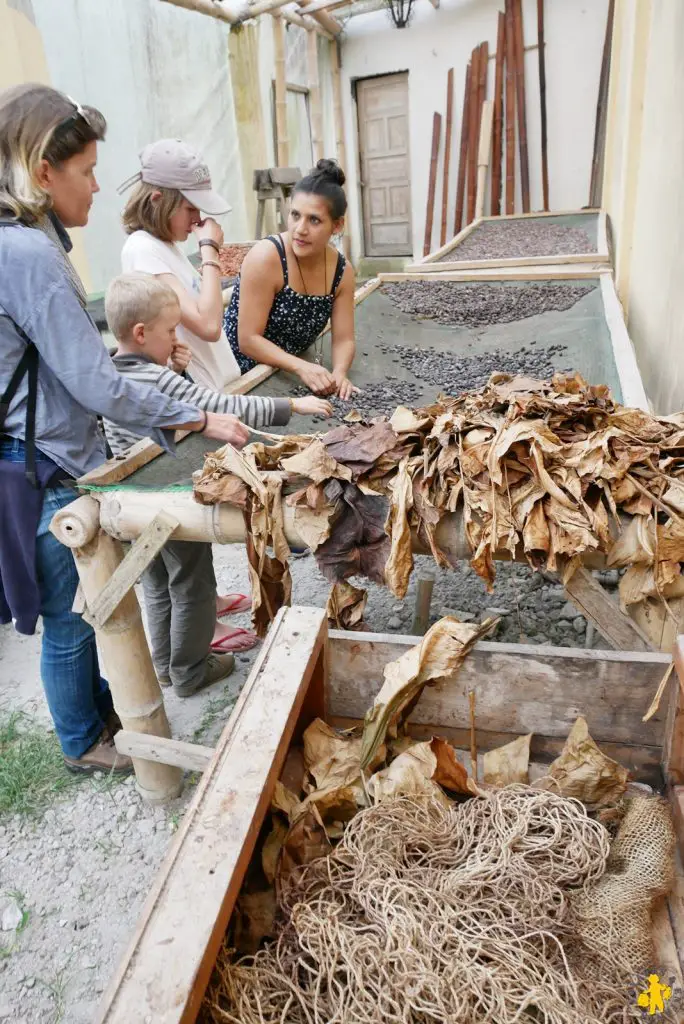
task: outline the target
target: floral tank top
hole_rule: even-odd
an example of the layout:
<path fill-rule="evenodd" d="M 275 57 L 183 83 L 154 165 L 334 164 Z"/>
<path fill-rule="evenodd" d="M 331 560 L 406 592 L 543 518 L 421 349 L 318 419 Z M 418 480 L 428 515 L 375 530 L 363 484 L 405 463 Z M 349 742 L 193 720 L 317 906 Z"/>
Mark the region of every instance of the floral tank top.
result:
<path fill-rule="evenodd" d="M 324 295 L 307 295 L 295 291 L 289 286 L 287 260 L 284 244 L 280 236 L 268 236 L 268 240 L 275 245 L 280 257 L 284 281 L 283 288 L 275 295 L 263 336 L 289 354 L 299 355 L 313 344 L 324 328 L 331 315 L 335 295 L 343 276 L 346 264 L 345 256 L 338 252 L 336 269 L 330 294 Z M 224 314 L 224 330 L 242 374 L 257 365 L 255 361 L 241 352 L 238 343 L 238 319 L 240 296 L 240 279 L 238 278 L 229 305 Z"/>

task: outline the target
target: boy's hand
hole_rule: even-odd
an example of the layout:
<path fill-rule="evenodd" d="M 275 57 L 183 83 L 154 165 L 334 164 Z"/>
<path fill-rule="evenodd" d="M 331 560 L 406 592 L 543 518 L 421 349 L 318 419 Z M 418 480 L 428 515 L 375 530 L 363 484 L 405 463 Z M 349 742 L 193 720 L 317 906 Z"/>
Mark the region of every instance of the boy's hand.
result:
<path fill-rule="evenodd" d="M 308 396 L 301 398 L 292 399 L 292 408 L 294 413 L 305 415 L 329 417 L 332 415 L 333 411 L 331 404 L 326 400 L 313 396 Z"/>
<path fill-rule="evenodd" d="M 203 432 L 205 436 L 231 444 L 237 448 L 241 448 L 247 443 L 249 436 L 248 428 L 235 416 L 231 414 L 221 414 L 206 412 L 206 426 Z"/>
<path fill-rule="evenodd" d="M 174 345 L 167 365 L 178 374 L 182 374 L 187 368 L 192 357 L 192 351 L 187 345 L 177 340 Z"/>

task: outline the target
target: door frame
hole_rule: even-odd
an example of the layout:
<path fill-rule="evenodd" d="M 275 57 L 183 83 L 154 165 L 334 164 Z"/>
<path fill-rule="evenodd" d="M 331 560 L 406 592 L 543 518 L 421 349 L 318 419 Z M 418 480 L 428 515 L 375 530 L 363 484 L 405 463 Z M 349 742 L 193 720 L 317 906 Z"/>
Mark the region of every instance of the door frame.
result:
<path fill-rule="evenodd" d="M 410 71 L 408 67 L 366 75 L 353 77 L 350 81 L 351 86 L 355 123 L 355 136 L 357 156 L 357 198 L 359 215 L 358 234 L 360 241 L 359 250 L 362 258 L 383 258 L 381 257 L 369 257 L 365 226 L 363 185 L 362 180 L 362 144 L 359 102 L 359 85 L 364 82 L 382 78 L 388 78 L 395 75 L 406 75 L 408 83 L 410 79 Z M 409 221 L 411 237 L 411 246 L 413 243 L 413 220 L 412 209 L 409 208 Z M 409 149 L 408 156 L 410 173 L 410 127 L 408 134 L 409 142 Z M 407 119 L 409 116 L 409 98 L 407 89 Z"/>

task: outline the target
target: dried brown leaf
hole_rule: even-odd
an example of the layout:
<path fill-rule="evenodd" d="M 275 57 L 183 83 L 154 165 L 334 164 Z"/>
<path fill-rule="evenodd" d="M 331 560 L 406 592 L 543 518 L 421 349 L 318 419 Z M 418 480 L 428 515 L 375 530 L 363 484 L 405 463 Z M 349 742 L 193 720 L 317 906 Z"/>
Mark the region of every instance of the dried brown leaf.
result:
<path fill-rule="evenodd" d="M 310 479 L 315 483 L 321 483 L 331 478 L 351 481 L 352 477 L 351 470 L 340 464 L 329 454 L 324 445 L 319 439 L 314 439 L 304 450 L 281 461 L 281 467 L 289 473 L 306 477 Z"/>
<path fill-rule="evenodd" d="M 253 955 L 259 949 L 264 939 L 275 937 L 276 894 L 274 888 L 263 891 L 253 892 L 242 892 L 237 901 L 234 913 L 234 940 L 235 948 L 239 955 Z"/>
<path fill-rule="evenodd" d="M 529 780 L 529 766 L 531 734 L 525 736 L 521 736 L 504 746 L 485 752 L 483 759 L 484 781 L 489 784 L 501 787 L 514 783 L 522 783 L 527 784 Z"/>
<path fill-rule="evenodd" d="M 406 459 L 401 464 L 392 486 L 392 493 L 386 530 L 391 542 L 390 554 L 385 567 L 385 582 L 393 594 L 399 598 L 405 597 L 413 565 L 413 560 L 409 514 L 413 504 L 413 492 L 411 478 L 408 471 Z"/>
<path fill-rule="evenodd" d="M 559 793 L 562 796 L 579 799 L 590 808 L 594 808 L 616 803 L 625 791 L 629 774 L 627 770 L 601 752 L 589 734 L 587 723 L 583 717 L 578 717 L 559 756 L 550 766 L 546 775 L 534 783 L 535 787 Z"/>
<path fill-rule="evenodd" d="M 355 587 L 346 580 L 333 585 L 328 598 L 326 609 L 328 620 L 336 628 L 346 630 L 357 630 L 363 628 L 363 618 L 366 607 L 368 595 L 365 589 Z"/>
<path fill-rule="evenodd" d="M 310 805 L 290 828 L 282 846 L 276 877 L 276 892 L 279 893 L 283 887 L 287 886 L 290 876 L 300 868 L 305 866 L 320 858 L 328 855 L 332 848 L 320 815 L 315 805 Z"/>
<path fill-rule="evenodd" d="M 274 883 L 277 872 L 277 867 L 278 861 L 282 847 L 288 834 L 289 828 L 277 816 L 273 821 L 273 827 L 266 839 L 262 848 L 261 857 L 262 869 L 267 880 L 271 885 Z"/>

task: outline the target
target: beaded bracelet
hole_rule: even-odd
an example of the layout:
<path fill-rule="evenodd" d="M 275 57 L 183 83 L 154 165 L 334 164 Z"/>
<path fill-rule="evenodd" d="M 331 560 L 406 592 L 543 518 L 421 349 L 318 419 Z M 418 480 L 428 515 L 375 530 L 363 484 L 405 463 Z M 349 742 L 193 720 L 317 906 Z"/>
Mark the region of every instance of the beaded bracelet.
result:
<path fill-rule="evenodd" d="M 221 269 L 220 264 L 216 261 L 207 260 L 202 262 L 201 266 L 201 270 L 208 266 L 213 267 L 219 270 Z"/>

